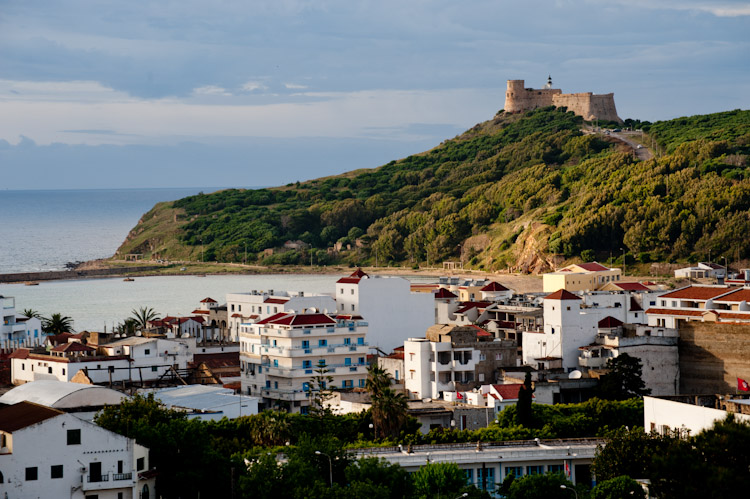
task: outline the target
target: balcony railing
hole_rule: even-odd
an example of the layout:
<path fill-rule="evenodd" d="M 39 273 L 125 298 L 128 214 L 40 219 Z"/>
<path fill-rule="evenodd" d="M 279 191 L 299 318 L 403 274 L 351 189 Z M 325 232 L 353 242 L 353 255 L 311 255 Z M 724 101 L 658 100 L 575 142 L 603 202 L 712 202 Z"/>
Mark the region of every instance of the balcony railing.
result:
<path fill-rule="evenodd" d="M 132 473 L 120 473 L 116 474 L 113 474 L 113 480 L 131 480 L 132 478 Z"/>
<path fill-rule="evenodd" d="M 87 478 L 87 482 L 92 483 L 102 482 L 106 482 L 109 481 L 109 474 L 107 473 L 108 474 L 94 475 L 88 475 Z"/>

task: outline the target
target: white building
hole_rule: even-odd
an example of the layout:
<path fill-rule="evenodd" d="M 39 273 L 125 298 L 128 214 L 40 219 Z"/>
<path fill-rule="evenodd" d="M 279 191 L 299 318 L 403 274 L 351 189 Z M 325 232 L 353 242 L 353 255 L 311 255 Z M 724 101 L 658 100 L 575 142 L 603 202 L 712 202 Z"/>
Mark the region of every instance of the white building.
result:
<path fill-rule="evenodd" d="M 272 290 L 262 291 L 253 290 L 247 293 L 231 293 L 226 295 L 227 304 L 228 328 L 231 341 L 238 341 L 241 324 L 252 324 L 276 314 L 286 312 L 299 312 L 312 311 L 331 314 L 336 313 L 336 301 L 329 295 L 307 295 L 303 292 L 292 294 L 285 291 L 276 291 Z"/>
<path fill-rule="evenodd" d="M 378 347 L 384 352 L 391 352 L 394 348 L 403 345 L 404 341 L 418 332 L 424 331 L 435 323 L 435 306 L 433 294 L 424 293 L 412 293 L 410 282 L 406 279 L 398 277 L 390 277 L 370 276 L 359 269 L 348 277 L 337 280 L 335 295 L 339 315 L 359 315 L 369 322 L 368 339 L 371 345 Z"/>
<path fill-rule="evenodd" d="M 647 309 L 648 325 L 679 329 L 681 322 L 690 321 L 730 323 L 750 323 L 750 288 L 720 285 L 712 286 L 697 285 L 682 288 L 660 295 L 655 305 Z"/>
<path fill-rule="evenodd" d="M 418 445 L 408 448 L 376 448 L 360 449 L 355 452 L 357 458 L 373 457 L 382 458 L 393 464 L 398 464 L 409 472 L 414 472 L 426 464 L 440 462 L 456 463 L 465 472 L 467 483 L 492 493 L 496 488 L 510 474 L 520 477 L 525 475 L 561 472 L 574 483 L 593 484 L 590 466 L 595 455 L 597 445 L 603 442 L 596 439 L 571 439 L 573 440 L 533 441 L 517 441 L 510 444 L 499 442 L 433 445 Z"/>
<path fill-rule="evenodd" d="M 612 317 L 624 323 L 633 324 L 646 324 L 647 318 L 643 306 L 654 302 L 660 291 L 631 293 L 621 291 L 615 292 L 593 292 L 583 293 L 579 296 L 563 289 L 544 297 L 543 305 L 544 315 L 544 324 L 543 331 L 523 331 L 523 363 L 542 369 L 561 363 L 563 369 L 570 371 L 578 368 L 579 347 L 591 344 L 595 340 L 599 322 L 608 317 Z"/>
<path fill-rule="evenodd" d="M 321 313 L 290 313 L 277 314 L 253 324 L 242 324 L 240 331 L 240 357 L 242 377 L 241 383 L 243 393 L 262 397 L 264 407 L 277 406 L 285 408 L 292 412 L 308 413 L 312 388 L 309 383 L 319 365 L 324 364 L 333 379 L 333 385 L 338 388 L 364 387 L 367 374 L 366 360 L 368 348 L 366 341 L 367 323 L 357 316 L 335 317 Z"/>
<path fill-rule="evenodd" d="M 9 348 L 38 345 L 43 341 L 43 336 L 41 322 L 38 318 L 30 318 L 16 312 L 15 298 L 7 296 L 0 295 L 0 315 L 2 319 L 0 323 L 0 346 L 4 348 Z"/>
<path fill-rule="evenodd" d="M 135 336 L 102 345 L 97 348 L 77 342 L 70 342 L 56 346 L 46 353 L 39 353 L 25 349 L 20 349 L 11 354 L 11 383 L 18 384 L 39 380 L 72 381 L 81 370 L 89 382 L 96 384 L 121 383 L 147 383 L 155 381 L 174 369 L 186 369 L 193 356 L 189 342 L 195 339 L 173 340 L 157 338 L 148 338 Z"/>
<path fill-rule="evenodd" d="M 229 419 L 235 419 L 239 417 L 258 414 L 259 398 L 237 394 L 231 389 L 213 385 L 187 385 L 147 391 L 154 393 L 154 397 L 168 408 L 186 412 L 188 419 L 194 419 L 218 421 L 225 417 Z"/>
<path fill-rule="evenodd" d="M 426 338 L 409 338 L 404 344 L 404 384 L 410 398 L 422 399 L 427 398 L 442 398 L 443 392 L 467 391 L 484 384 L 494 382 L 498 367 L 507 366 L 514 366 L 516 362 L 516 342 L 495 339 L 491 334 L 475 326 L 435 325 L 427 329 Z"/>
<path fill-rule="evenodd" d="M 678 330 L 644 325 L 628 325 L 610 316 L 599 322 L 597 335 L 594 343 L 580 347 L 579 364 L 582 371 L 604 368 L 609 360 L 625 353 L 640 360 L 642 364 L 642 379 L 653 396 L 665 396 L 676 395 L 679 390 L 679 364 L 678 343 L 679 335 Z"/>
<path fill-rule="evenodd" d="M 725 267 L 715 263 L 699 262 L 697 266 L 687 267 L 675 270 L 673 275 L 677 278 L 691 278 L 695 279 L 702 278 L 722 278 L 726 277 L 726 269 Z"/>
<path fill-rule="evenodd" d="M 0 435 L 2 439 L 0 454 L 0 496 L 10 499 L 47 498 L 54 499 L 65 498 L 80 499 L 93 498 L 108 499 L 137 498 L 146 499 L 155 497 L 153 474 L 148 461 L 148 449 L 127 438 L 61 411 L 28 402 L 22 402 L 0 410 Z"/>
<path fill-rule="evenodd" d="M 695 435 L 704 430 L 712 428 L 715 422 L 725 419 L 729 413 L 725 410 L 684 403 L 682 402 L 647 396 L 644 398 L 644 428 L 646 432 L 653 431 L 665 434 L 669 431 L 689 431 L 691 435 Z M 734 413 L 736 420 L 750 422 L 750 415 Z"/>

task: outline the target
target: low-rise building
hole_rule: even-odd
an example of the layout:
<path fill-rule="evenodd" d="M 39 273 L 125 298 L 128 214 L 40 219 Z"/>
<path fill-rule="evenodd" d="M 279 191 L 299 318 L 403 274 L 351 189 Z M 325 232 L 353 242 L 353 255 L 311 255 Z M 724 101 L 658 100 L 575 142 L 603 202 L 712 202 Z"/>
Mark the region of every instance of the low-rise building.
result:
<path fill-rule="evenodd" d="M 441 462 L 456 463 L 464 472 L 468 483 L 494 494 L 497 486 L 509 475 L 521 476 L 551 472 L 561 472 L 575 484 L 592 485 L 591 464 L 595 455 L 597 446 L 604 442 L 597 439 L 571 439 L 569 440 L 537 440 L 529 441 L 473 443 L 433 445 L 417 445 L 406 448 L 402 447 L 368 448 L 354 451 L 357 458 L 373 457 L 385 459 L 390 463 L 399 465 L 411 473 L 417 471 L 426 464 Z"/>
<path fill-rule="evenodd" d="M 43 498 L 58 499 L 62 497 L 80 499 L 99 497 L 147 498 L 155 496 L 155 479 L 149 463 L 148 449 L 130 439 L 58 410 L 29 402 L 20 403 L 0 409 L 0 436 L 2 440 L 0 451 L 0 496 L 10 499 Z"/>
<path fill-rule="evenodd" d="M 680 329 L 681 324 L 692 321 L 703 322 L 732 323 L 750 323 L 750 288 L 724 285 L 692 285 L 663 294 L 658 297 L 657 303 L 646 310 L 649 325 Z"/>
<path fill-rule="evenodd" d="M 543 291 L 549 293 L 563 289 L 571 292 L 580 291 L 590 291 L 597 290 L 609 283 L 615 281 L 620 281 L 622 276 L 622 270 L 618 268 L 608 268 L 596 262 L 573 264 L 549 273 L 543 274 Z"/>
<path fill-rule="evenodd" d="M 475 326 L 435 325 L 427 329 L 425 338 L 409 338 L 404 344 L 405 387 L 410 398 L 441 398 L 441 392 L 467 391 L 486 383 L 497 382 L 498 368 L 515 365 L 517 352 L 516 343 L 512 341 L 495 339 L 493 335 Z"/>
<path fill-rule="evenodd" d="M 22 347 L 28 347 L 38 345 L 42 342 L 44 337 L 40 319 L 35 317 L 28 317 L 16 312 L 16 306 L 14 297 L 0 295 L 0 347 L 7 349 Z"/>
<path fill-rule="evenodd" d="M 695 266 L 687 267 L 675 270 L 673 275 L 677 278 L 688 278 L 692 279 L 711 278 L 726 278 L 726 268 L 718 264 L 709 262 L 700 262 Z"/>
<path fill-rule="evenodd" d="M 694 435 L 711 428 L 715 422 L 725 419 L 729 414 L 733 414 L 737 420 L 750 422 L 750 414 L 745 414 L 727 411 L 726 404 L 723 404 L 724 408 L 716 407 L 717 403 L 724 400 L 725 396 L 717 397 L 712 396 L 704 397 L 684 397 L 662 398 L 647 396 L 644 399 L 644 428 L 647 432 L 653 431 L 665 434 L 671 431 L 689 432 L 689 434 Z M 702 405 L 697 402 L 704 402 L 708 405 Z"/>
<path fill-rule="evenodd" d="M 330 375 L 333 379 L 332 385 L 340 389 L 364 387 L 367 374 L 367 323 L 358 316 L 332 316 L 318 312 L 302 313 L 277 313 L 254 324 L 242 324 L 240 331 L 240 341 L 241 381 L 243 393 L 262 397 L 263 408 L 274 407 L 284 408 L 292 412 L 308 413 L 315 388 L 309 384 L 321 366 L 325 366 L 326 376 Z"/>

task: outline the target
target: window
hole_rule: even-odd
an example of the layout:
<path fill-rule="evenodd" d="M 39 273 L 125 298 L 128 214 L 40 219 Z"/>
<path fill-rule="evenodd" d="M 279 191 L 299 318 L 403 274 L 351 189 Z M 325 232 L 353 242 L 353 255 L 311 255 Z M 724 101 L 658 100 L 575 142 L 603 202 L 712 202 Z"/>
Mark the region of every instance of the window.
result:
<path fill-rule="evenodd" d="M 397 381 L 399 381 L 400 377 L 399 379 L 399 370 L 395 370 L 395 374 L 394 379 Z"/>
<path fill-rule="evenodd" d="M 270 380 L 266 380 L 266 381 L 265 385 L 266 389 L 270 389 L 271 388 L 271 384 Z"/>
<path fill-rule="evenodd" d="M 544 472 L 544 466 L 542 465 L 533 465 L 531 466 L 527 466 L 527 473 L 528 475 L 539 474 L 543 474 Z"/>
<path fill-rule="evenodd" d="M 307 369 L 310 368 L 311 368 L 311 361 L 309 360 L 304 360 L 303 363 L 303 368 Z"/>
<path fill-rule="evenodd" d="M 157 366 L 152 366 L 151 369 L 152 372 L 157 372 L 158 369 Z"/>
<path fill-rule="evenodd" d="M 274 389 L 278 389 L 278 383 L 276 380 L 274 383 Z"/>
<path fill-rule="evenodd" d="M 466 479 L 467 486 L 468 485 L 473 485 L 473 469 L 465 469 Z"/>
<path fill-rule="evenodd" d="M 359 357 L 358 360 L 358 364 L 363 365 L 365 364 L 365 357 Z"/>
<path fill-rule="evenodd" d="M 146 355 L 150 355 L 150 349 L 145 349 L 144 354 Z"/>
<path fill-rule="evenodd" d="M 63 465 L 52 465 L 50 475 L 52 479 L 56 479 L 63 478 Z"/>
<path fill-rule="evenodd" d="M 477 468 L 477 487 L 484 490 L 489 490 L 494 491 L 495 487 L 494 474 L 494 468 Z"/>
<path fill-rule="evenodd" d="M 555 334 L 555 328 L 551 328 L 551 334 Z"/>
<path fill-rule="evenodd" d="M 123 472 L 124 464 L 122 460 L 118 460 L 117 465 L 117 472 L 118 474 L 122 474 Z"/>
<path fill-rule="evenodd" d="M 564 465 L 560 464 L 552 464 L 548 465 L 548 472 L 553 473 L 565 472 L 564 471 Z"/>
<path fill-rule="evenodd" d="M 66 374 L 66 370 L 64 367 L 62 370 L 62 375 L 65 375 Z"/>
<path fill-rule="evenodd" d="M 505 475 L 506 477 L 512 474 L 517 477 L 521 477 L 523 474 L 523 468 L 520 466 L 516 466 L 514 467 L 510 466 L 506 466 L 505 469 Z"/>
<path fill-rule="evenodd" d="M 273 367 L 278 367 L 278 359 L 274 359 L 273 362 Z"/>
<path fill-rule="evenodd" d="M 143 457 L 141 457 L 137 459 L 136 465 L 136 469 L 137 471 L 141 471 L 145 469 L 145 458 Z"/>
<path fill-rule="evenodd" d="M 340 294 L 344 294 L 344 290 L 342 287 L 340 290 Z"/>
<path fill-rule="evenodd" d="M 361 337 L 357 339 L 357 344 L 360 345 L 364 345 L 364 339 L 365 338 Z"/>
<path fill-rule="evenodd" d="M 302 385 L 302 388 L 304 392 L 308 392 L 310 388 L 309 389 L 309 384 L 308 382 L 304 382 Z"/>
<path fill-rule="evenodd" d="M 37 467 L 28 467 L 26 468 L 25 469 L 25 478 L 27 481 L 31 481 L 39 479 L 38 478 L 38 471 Z"/>
<path fill-rule="evenodd" d="M 302 347 L 306 349 L 309 348 L 309 340 L 303 340 L 302 343 Z"/>
<path fill-rule="evenodd" d="M 325 339 L 319 339 L 318 342 L 318 346 L 320 347 L 327 346 L 327 340 Z"/>
<path fill-rule="evenodd" d="M 81 429 L 72 429 L 67 431 L 67 445 L 81 445 Z"/>
<path fill-rule="evenodd" d="M 241 313 L 242 308 L 241 310 L 241 305 L 242 304 L 238 305 L 238 311 L 240 311 Z"/>
<path fill-rule="evenodd" d="M 351 338 L 344 338 L 344 345 L 350 345 L 351 343 Z"/>
<path fill-rule="evenodd" d="M 235 309 L 235 308 L 234 304 L 231 304 L 231 311 L 234 311 Z"/>
<path fill-rule="evenodd" d="M 52 374 L 52 367 L 48 367 L 48 374 Z"/>
<path fill-rule="evenodd" d="M 351 291 L 351 295 L 354 295 L 354 289 L 349 290 Z"/>
<path fill-rule="evenodd" d="M 360 388 L 364 388 L 365 386 L 365 379 L 359 379 L 358 381 L 358 385 Z"/>

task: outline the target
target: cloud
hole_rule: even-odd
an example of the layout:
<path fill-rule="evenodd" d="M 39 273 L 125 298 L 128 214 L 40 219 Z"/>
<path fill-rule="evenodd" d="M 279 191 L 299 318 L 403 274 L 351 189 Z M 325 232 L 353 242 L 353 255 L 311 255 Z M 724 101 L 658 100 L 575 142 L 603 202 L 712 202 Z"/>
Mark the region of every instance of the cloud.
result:
<path fill-rule="evenodd" d="M 266 90 L 267 86 L 262 83 L 258 81 L 247 81 L 242 85 L 241 89 L 246 92 L 253 92 L 257 90 Z"/>
<path fill-rule="evenodd" d="M 192 94 L 196 96 L 231 96 L 232 94 L 222 87 L 214 85 L 207 85 L 193 89 Z"/>
<path fill-rule="evenodd" d="M 284 87 L 287 89 L 307 89 L 308 87 L 309 86 L 299 84 L 289 83 L 284 83 Z"/>
<path fill-rule="evenodd" d="M 649 9 L 689 11 L 693 11 L 709 13 L 717 17 L 737 17 L 750 16 L 750 3 L 745 1 L 735 2 L 717 2 L 673 0 L 615 0 L 618 4 L 629 6 L 635 6 L 640 8 Z"/>

